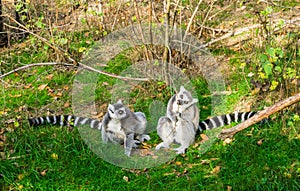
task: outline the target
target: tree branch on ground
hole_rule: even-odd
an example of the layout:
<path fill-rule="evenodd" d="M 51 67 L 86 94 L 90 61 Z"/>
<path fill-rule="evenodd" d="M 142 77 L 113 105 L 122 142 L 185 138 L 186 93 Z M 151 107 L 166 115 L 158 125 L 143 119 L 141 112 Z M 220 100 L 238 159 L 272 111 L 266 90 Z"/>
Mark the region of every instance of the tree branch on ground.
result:
<path fill-rule="evenodd" d="M 287 107 L 300 101 L 300 93 L 299 93 L 295 95 L 277 103 L 263 110 L 258 112 L 256 115 L 245 121 L 241 123 L 236 126 L 229 129 L 223 129 L 219 135 L 218 134 L 218 138 L 224 140 L 227 138 L 232 138 L 236 133 L 245 129 L 250 126 L 259 122 L 273 114 Z"/>

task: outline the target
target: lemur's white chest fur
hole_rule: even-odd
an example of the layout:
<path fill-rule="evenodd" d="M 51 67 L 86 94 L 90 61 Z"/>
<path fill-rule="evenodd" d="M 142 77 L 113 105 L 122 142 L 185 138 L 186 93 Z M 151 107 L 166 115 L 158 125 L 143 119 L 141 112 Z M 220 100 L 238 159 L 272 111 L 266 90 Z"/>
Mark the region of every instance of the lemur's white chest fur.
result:
<path fill-rule="evenodd" d="M 109 131 L 114 132 L 117 137 L 120 138 L 124 138 L 125 136 L 125 134 L 123 130 L 121 130 L 121 121 L 117 119 L 110 119 L 112 120 L 108 123 L 107 127 L 107 131 Z"/>

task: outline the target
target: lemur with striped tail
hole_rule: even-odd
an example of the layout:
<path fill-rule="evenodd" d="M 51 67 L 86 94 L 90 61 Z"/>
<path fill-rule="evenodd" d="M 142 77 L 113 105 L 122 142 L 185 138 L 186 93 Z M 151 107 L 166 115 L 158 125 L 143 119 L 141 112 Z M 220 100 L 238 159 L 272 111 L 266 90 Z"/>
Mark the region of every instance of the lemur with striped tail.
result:
<path fill-rule="evenodd" d="M 176 143 L 180 144 L 180 147 L 174 149 L 177 154 L 184 154 L 186 149 L 193 143 L 197 132 L 205 130 L 209 130 L 215 128 L 230 124 L 230 123 L 239 121 L 241 122 L 247 119 L 252 117 L 257 112 L 246 112 L 227 114 L 218 116 L 208 119 L 199 122 L 199 110 L 196 104 L 199 101 L 191 96 L 193 95 L 181 85 L 179 92 L 171 97 L 168 103 L 167 108 L 166 116 L 161 117 L 158 122 L 157 129 L 158 136 L 164 141 L 156 146 L 156 150 L 159 150 L 161 148 L 169 148 L 172 143 Z"/>
<path fill-rule="evenodd" d="M 70 126 L 89 125 L 91 128 L 100 130 L 102 134 L 102 141 L 105 143 L 111 142 L 113 143 L 124 144 L 125 154 L 128 156 L 130 156 L 132 148 L 136 148 L 138 143 L 150 140 L 150 136 L 145 134 L 144 133 L 146 129 L 147 121 L 144 113 L 140 112 L 133 112 L 127 107 L 120 100 L 114 104 L 109 104 L 107 112 L 104 117 L 101 121 L 94 119 L 74 116 L 70 115 L 48 116 L 33 118 L 28 119 L 30 126 L 36 126 L 47 123 L 55 125 L 66 126 Z"/>

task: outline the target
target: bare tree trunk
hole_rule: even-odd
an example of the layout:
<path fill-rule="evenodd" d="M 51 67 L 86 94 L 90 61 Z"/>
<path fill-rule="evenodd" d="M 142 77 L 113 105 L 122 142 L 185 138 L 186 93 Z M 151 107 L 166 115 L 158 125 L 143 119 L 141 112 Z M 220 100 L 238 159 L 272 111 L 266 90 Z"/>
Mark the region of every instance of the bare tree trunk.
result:
<path fill-rule="evenodd" d="M 7 45 L 7 33 L 4 32 L 4 26 L 3 24 L 4 20 L 3 22 L 2 11 L 2 1 L 0 0 L 0 47 L 2 47 L 6 45 Z"/>
<path fill-rule="evenodd" d="M 277 112 L 291 105 L 300 101 L 300 93 L 286 99 L 271 106 L 257 113 L 256 115 L 249 119 L 232 128 L 228 129 L 223 129 L 219 135 L 218 134 L 218 138 L 224 140 L 227 138 L 231 138 L 238 132 L 264 119 L 268 117 L 272 114 Z"/>
<path fill-rule="evenodd" d="M 170 14 L 170 0 L 165 0 L 165 47 L 163 55 L 164 66 L 163 73 L 164 71 L 166 85 L 170 85 L 169 67 L 169 63 L 168 65 L 169 59 L 169 32 Z"/>

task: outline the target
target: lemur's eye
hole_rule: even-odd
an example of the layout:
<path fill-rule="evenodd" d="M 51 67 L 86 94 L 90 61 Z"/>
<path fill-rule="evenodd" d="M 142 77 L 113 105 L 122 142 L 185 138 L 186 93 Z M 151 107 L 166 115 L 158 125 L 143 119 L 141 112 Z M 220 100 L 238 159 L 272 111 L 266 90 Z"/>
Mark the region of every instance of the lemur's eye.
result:
<path fill-rule="evenodd" d="M 188 104 L 188 101 L 184 101 L 184 104 Z"/>
<path fill-rule="evenodd" d="M 124 112 L 125 111 L 120 110 L 119 112 L 118 110 L 118 114 L 122 115 Z"/>

